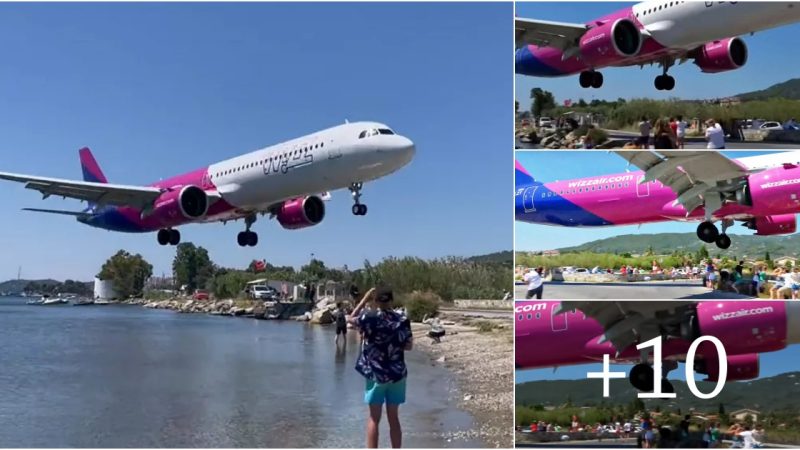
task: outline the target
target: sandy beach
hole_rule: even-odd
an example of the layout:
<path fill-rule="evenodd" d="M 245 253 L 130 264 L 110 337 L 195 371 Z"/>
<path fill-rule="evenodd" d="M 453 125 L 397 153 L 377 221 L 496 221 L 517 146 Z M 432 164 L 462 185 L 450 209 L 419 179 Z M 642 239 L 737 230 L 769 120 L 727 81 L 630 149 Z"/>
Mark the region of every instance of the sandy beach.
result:
<path fill-rule="evenodd" d="M 490 319 L 468 318 L 457 315 L 442 315 L 442 320 L 455 322 L 455 325 L 446 325 L 447 334 L 438 345 L 427 338 L 428 324 L 412 323 L 415 340 L 415 348 L 430 355 L 432 364 L 443 365 L 456 375 L 457 382 L 450 394 L 458 397 L 459 405 L 474 416 L 479 425 L 478 429 L 453 433 L 452 440 L 463 439 L 465 434 L 479 438 L 492 448 L 513 448 L 513 409 L 508 406 L 513 404 L 513 329 L 512 316 L 510 310 L 508 319 Z"/>

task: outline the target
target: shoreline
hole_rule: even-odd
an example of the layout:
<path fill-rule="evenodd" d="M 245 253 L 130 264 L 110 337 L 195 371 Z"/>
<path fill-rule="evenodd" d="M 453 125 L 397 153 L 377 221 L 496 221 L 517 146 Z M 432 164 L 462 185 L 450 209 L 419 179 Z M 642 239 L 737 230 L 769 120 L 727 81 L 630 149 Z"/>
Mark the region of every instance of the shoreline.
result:
<path fill-rule="evenodd" d="M 458 406 L 471 414 L 476 421 L 477 429 L 452 433 L 450 439 L 479 438 L 487 447 L 502 448 L 513 448 L 513 408 L 507 407 L 514 402 L 513 370 L 509 370 L 513 359 L 513 316 L 510 310 L 508 319 L 489 319 L 464 317 L 457 314 L 441 313 L 447 333 L 440 343 L 434 343 L 427 335 L 430 326 L 420 323 L 411 323 L 414 336 L 414 347 L 428 354 L 432 364 L 442 366 L 455 375 L 455 384 L 451 389 L 451 397 L 457 400 Z"/>
<path fill-rule="evenodd" d="M 448 387 L 450 398 L 454 400 L 459 408 L 469 413 L 474 419 L 476 428 L 469 430 L 457 430 L 444 435 L 449 443 L 469 439 L 478 439 L 489 448 L 513 448 L 513 409 L 508 406 L 513 404 L 513 372 L 510 365 L 513 360 L 513 314 L 508 310 L 508 319 L 469 317 L 444 311 L 439 313 L 448 334 L 436 345 L 427 335 L 430 326 L 412 321 L 412 331 L 414 335 L 414 349 L 426 353 L 432 365 L 441 366 L 453 375 L 453 384 Z M 246 300 L 193 301 L 188 299 L 151 300 L 141 299 L 128 299 L 118 304 L 135 305 L 150 309 L 168 309 L 178 313 L 193 313 L 264 319 L 262 302 Z"/>

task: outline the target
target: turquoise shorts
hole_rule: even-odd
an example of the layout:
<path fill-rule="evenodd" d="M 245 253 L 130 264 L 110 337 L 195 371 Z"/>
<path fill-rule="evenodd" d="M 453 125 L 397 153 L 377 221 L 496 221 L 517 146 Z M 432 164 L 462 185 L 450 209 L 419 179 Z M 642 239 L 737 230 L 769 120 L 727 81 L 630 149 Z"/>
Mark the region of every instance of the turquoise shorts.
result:
<path fill-rule="evenodd" d="M 378 404 L 399 405 L 405 403 L 406 383 L 406 378 L 397 382 L 380 384 L 370 380 L 366 380 L 365 396 L 364 397 L 366 404 Z"/>

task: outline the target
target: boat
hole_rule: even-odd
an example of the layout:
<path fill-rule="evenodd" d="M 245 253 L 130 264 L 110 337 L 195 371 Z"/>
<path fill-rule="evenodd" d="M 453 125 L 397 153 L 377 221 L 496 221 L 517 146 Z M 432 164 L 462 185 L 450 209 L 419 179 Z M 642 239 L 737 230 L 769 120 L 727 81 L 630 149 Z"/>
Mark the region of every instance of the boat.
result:
<path fill-rule="evenodd" d="M 43 304 L 43 301 L 45 300 L 39 299 L 33 299 L 27 301 L 26 304 L 31 305 L 39 305 Z"/>
<path fill-rule="evenodd" d="M 108 305 L 111 303 L 106 299 L 102 299 L 98 297 L 98 298 L 93 301 L 93 304 L 98 305 Z"/>
<path fill-rule="evenodd" d="M 40 304 L 44 306 L 48 306 L 68 304 L 69 300 L 65 298 L 57 297 L 52 298 L 47 295 L 43 295 L 41 299 L 41 303 Z"/>

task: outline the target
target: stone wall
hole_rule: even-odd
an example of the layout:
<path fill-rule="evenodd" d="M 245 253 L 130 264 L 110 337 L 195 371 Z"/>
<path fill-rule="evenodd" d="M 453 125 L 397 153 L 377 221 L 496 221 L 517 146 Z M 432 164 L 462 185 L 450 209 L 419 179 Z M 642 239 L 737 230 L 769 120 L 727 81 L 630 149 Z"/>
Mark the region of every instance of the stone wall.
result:
<path fill-rule="evenodd" d="M 513 305 L 513 300 L 478 300 L 456 299 L 454 302 L 455 307 L 467 309 L 504 309 L 511 310 Z"/>

